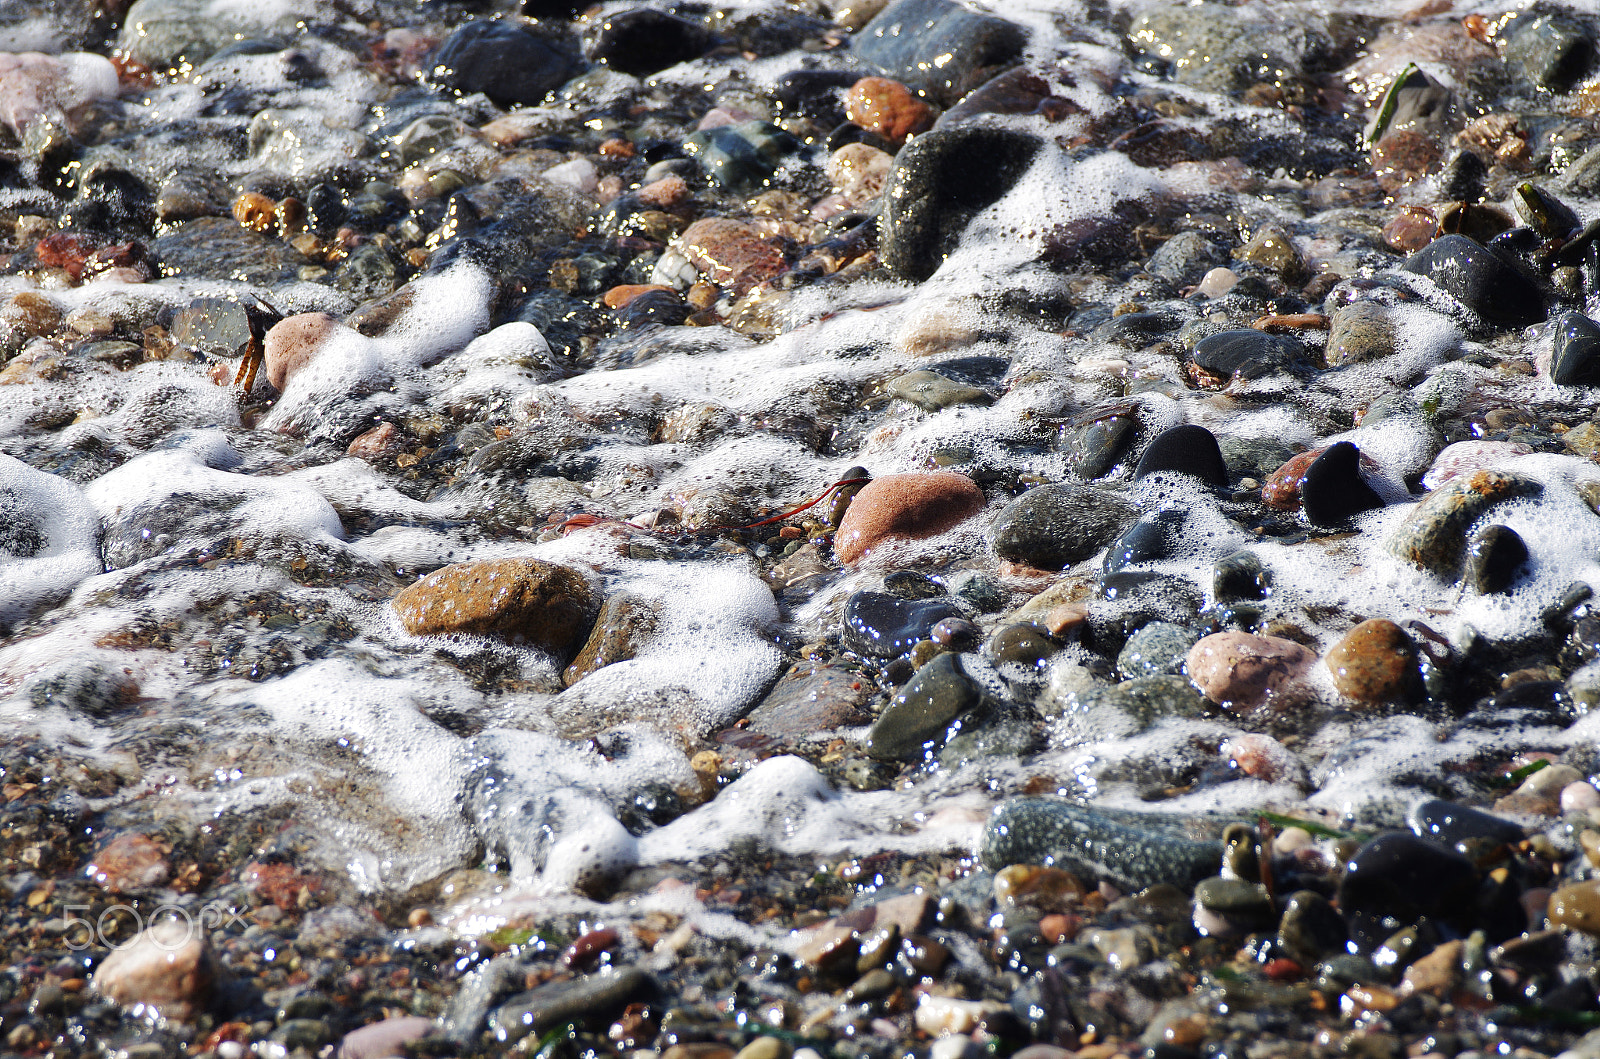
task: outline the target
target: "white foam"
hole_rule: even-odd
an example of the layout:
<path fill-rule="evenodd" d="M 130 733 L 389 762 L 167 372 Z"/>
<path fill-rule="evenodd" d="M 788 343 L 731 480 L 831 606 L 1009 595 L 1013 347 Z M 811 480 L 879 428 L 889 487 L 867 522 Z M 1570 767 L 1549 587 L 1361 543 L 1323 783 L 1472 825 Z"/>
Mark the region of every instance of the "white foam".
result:
<path fill-rule="evenodd" d="M 40 604 L 67 595 L 76 584 L 99 571 L 98 541 L 100 524 L 96 511 L 78 486 L 60 477 L 37 470 L 8 455 L 0 454 L 0 515 L 6 526 L 0 530 L 0 621 L 13 622 L 25 618 Z"/>

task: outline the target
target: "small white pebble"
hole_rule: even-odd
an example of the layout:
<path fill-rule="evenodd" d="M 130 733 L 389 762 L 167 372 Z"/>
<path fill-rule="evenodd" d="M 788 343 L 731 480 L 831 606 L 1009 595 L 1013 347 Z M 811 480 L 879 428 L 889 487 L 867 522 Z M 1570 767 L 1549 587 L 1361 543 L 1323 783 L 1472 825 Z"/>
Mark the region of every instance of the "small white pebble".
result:
<path fill-rule="evenodd" d="M 1580 781 L 1569 784 L 1562 789 L 1560 797 L 1560 807 L 1563 812 L 1585 811 L 1600 806 L 1600 791 L 1587 781 Z"/>
<path fill-rule="evenodd" d="M 585 158 L 578 158 L 552 167 L 543 173 L 545 179 L 572 187 L 585 194 L 593 194 L 599 187 L 599 175 L 594 164 Z"/>
<path fill-rule="evenodd" d="M 1219 298 L 1228 292 L 1239 280 L 1239 276 L 1227 267 L 1218 267 L 1207 272 L 1196 288 L 1196 292 L 1211 298 Z"/>
<path fill-rule="evenodd" d="M 219 1059 L 243 1059 L 247 1052 L 247 1047 L 242 1043 L 234 1041 L 224 1041 L 217 1044 L 216 1051 Z"/>
<path fill-rule="evenodd" d="M 1287 826 L 1274 836 L 1273 845 L 1275 852 L 1287 854 L 1311 847 L 1314 841 L 1310 833 L 1303 828 L 1295 826 Z"/>
<path fill-rule="evenodd" d="M 982 1052 L 973 1040 L 965 1034 L 953 1034 L 934 1041 L 930 1044 L 928 1054 L 930 1059 L 963 1059 L 968 1055 Z"/>

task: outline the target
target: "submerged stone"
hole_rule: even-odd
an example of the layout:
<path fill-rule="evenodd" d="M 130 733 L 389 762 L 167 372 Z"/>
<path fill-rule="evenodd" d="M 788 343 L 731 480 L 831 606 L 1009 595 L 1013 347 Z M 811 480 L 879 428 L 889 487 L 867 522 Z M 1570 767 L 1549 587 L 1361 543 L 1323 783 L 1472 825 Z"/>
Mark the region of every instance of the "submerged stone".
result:
<path fill-rule="evenodd" d="M 1066 869 L 1086 881 L 1106 881 L 1131 893 L 1163 882 L 1187 888 L 1216 873 L 1221 864 L 1221 843 L 1191 840 L 1157 828 L 1117 818 L 1055 798 L 1020 797 L 1001 803 L 987 822 L 979 852 L 983 866 L 994 872 L 1014 864 L 1035 864 Z"/>
<path fill-rule="evenodd" d="M 1035 487 L 999 511 L 988 535 L 997 556 L 1046 570 L 1062 569 L 1089 558 L 1121 534 L 1133 520 L 1138 510 L 1120 495 L 1089 486 L 1065 483 Z"/>
<path fill-rule="evenodd" d="M 952 724 L 981 701 L 981 692 L 961 669 L 958 656 L 947 653 L 939 655 L 922 667 L 890 701 L 869 732 L 865 749 L 875 757 L 891 760 L 916 761 L 942 740 Z"/>
<path fill-rule="evenodd" d="M 1436 239 L 1408 259 L 1402 267 L 1407 271 L 1426 277 L 1442 290 L 1476 312 L 1490 325 L 1500 328 L 1517 328 L 1529 326 L 1546 318 L 1542 295 L 1532 281 L 1477 242 L 1463 235 L 1447 235 Z"/>

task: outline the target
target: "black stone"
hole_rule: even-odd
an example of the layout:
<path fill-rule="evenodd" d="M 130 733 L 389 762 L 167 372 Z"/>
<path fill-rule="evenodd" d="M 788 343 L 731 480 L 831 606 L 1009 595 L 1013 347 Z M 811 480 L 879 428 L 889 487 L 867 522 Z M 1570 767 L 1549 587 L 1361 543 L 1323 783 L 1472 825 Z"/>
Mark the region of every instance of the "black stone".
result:
<path fill-rule="evenodd" d="M 1248 380 L 1257 379 L 1288 370 L 1306 361 L 1306 348 L 1299 340 L 1287 335 L 1273 335 L 1249 328 L 1220 332 L 1202 339 L 1195 347 L 1192 356 L 1194 363 L 1212 374 L 1226 378 L 1238 377 Z"/>
<path fill-rule="evenodd" d="M 952 0 L 894 0 L 854 36 L 852 45 L 855 56 L 919 91 L 925 91 L 946 107 L 1005 69 L 1017 64 L 1028 38 L 1027 30 L 1015 23 L 991 15 L 978 13 Z"/>
<path fill-rule="evenodd" d="M 615 312 L 620 329 L 637 329 L 653 325 L 675 326 L 682 324 L 688 315 L 689 309 L 680 296 L 670 291 L 654 290 L 637 295 Z"/>
<path fill-rule="evenodd" d="M 1471 841 L 1486 840 L 1503 844 L 1515 845 L 1527 838 L 1524 829 L 1515 823 L 1474 808 L 1438 799 L 1430 799 L 1415 806 L 1408 815 L 1407 822 L 1416 835 L 1450 846 Z"/>
<path fill-rule="evenodd" d="M 783 112 L 811 119 L 826 128 L 833 128 L 845 122 L 845 111 L 841 92 L 851 87 L 860 77 L 855 71 L 797 70 L 780 77 L 773 100 Z"/>
<path fill-rule="evenodd" d="M 1384 507 L 1383 501 L 1361 476 L 1359 470 L 1360 452 L 1352 442 L 1344 441 L 1328 447 L 1308 468 L 1301 482 L 1302 507 L 1309 522 L 1319 526 L 1334 526 L 1361 512 Z"/>
<path fill-rule="evenodd" d="M 842 638 L 846 647 L 862 655 L 880 658 L 894 658 L 908 651 L 920 640 L 928 639 L 935 624 L 944 619 L 961 616 L 961 607 L 950 597 L 909 601 L 882 592 L 860 591 L 849 597 L 844 608 Z"/>
<path fill-rule="evenodd" d="M 1555 336 L 1552 354 L 1551 377 L 1555 384 L 1569 386 L 1600 386 L 1600 327 L 1581 313 L 1567 312 L 1555 320 Z"/>
<path fill-rule="evenodd" d="M 934 273 L 957 244 L 971 219 L 1005 195 L 1029 167 L 1042 143 L 1035 135 L 1002 129 L 964 127 L 928 132 L 914 139 L 899 153 L 883 198 L 883 210 L 880 220 L 880 256 L 887 267 L 902 278 L 922 282 Z"/>
<path fill-rule="evenodd" d="M 1352 857 L 1339 884 L 1337 902 L 1358 943 L 1369 951 L 1398 929 L 1425 920 L 1437 919 L 1464 935 L 1472 929 L 1478 874 L 1470 859 L 1451 849 L 1408 832 L 1389 832 L 1367 842 Z"/>
<path fill-rule="evenodd" d="M 997 556 L 1041 569 L 1059 570 L 1085 560 L 1113 540 L 1136 518 L 1136 509 L 1120 495 L 1088 486 L 1064 483 L 1037 487 L 1007 505 L 997 516 L 988 534 Z"/>
<path fill-rule="evenodd" d="M 1460 235 L 1446 235 L 1434 240 L 1407 260 L 1403 266 L 1404 270 L 1426 277 L 1442 290 L 1482 316 L 1487 323 L 1500 328 L 1518 328 L 1532 325 L 1544 319 L 1546 314 L 1539 290 L 1528 277 L 1470 238 Z"/>
<path fill-rule="evenodd" d="M 1136 480 L 1160 471 L 1170 471 L 1192 475 L 1211 485 L 1226 486 L 1228 482 L 1227 469 L 1215 436 L 1206 428 L 1191 424 L 1183 424 L 1169 429 L 1156 436 L 1146 447 L 1134 472 Z"/>
<path fill-rule="evenodd" d="M 1511 586 L 1518 572 L 1529 559 L 1529 552 L 1525 542 L 1515 531 L 1503 525 L 1491 525 L 1475 533 L 1468 545 L 1466 569 L 1468 582 L 1476 593 L 1485 594 L 1504 592 Z"/>
<path fill-rule="evenodd" d="M 1109 547 L 1103 562 L 1103 573 L 1107 575 L 1115 574 L 1129 567 L 1162 560 L 1171 556 L 1181 541 L 1182 531 L 1187 521 L 1186 511 L 1171 508 L 1146 514 L 1133 523 L 1119 539 Z"/>
<path fill-rule="evenodd" d="M 1271 594 L 1272 578 L 1271 572 L 1253 552 L 1239 551 L 1224 557 L 1214 564 L 1212 574 L 1212 589 L 1214 598 L 1219 602 L 1266 599 Z"/>
<path fill-rule="evenodd" d="M 1108 342 L 1132 348 L 1144 348 L 1159 338 L 1176 330 L 1182 325 L 1183 320 L 1166 313 L 1147 311 L 1121 314 L 1096 327 L 1090 336 L 1091 340 Z"/>
<path fill-rule="evenodd" d="M 550 25 L 491 20 L 469 22 L 448 37 L 433 56 L 425 78 L 433 85 L 465 94 L 481 92 L 500 107 L 541 104 L 547 94 L 581 72 L 585 64 L 574 37 L 565 29 Z"/>
<path fill-rule="evenodd" d="M 883 137 L 852 122 L 844 121 L 838 123 L 833 127 L 826 140 L 826 148 L 830 154 L 850 144 L 862 143 L 892 155 L 896 153 L 896 147 Z"/>
<path fill-rule="evenodd" d="M 1075 428 L 1068 437 L 1067 446 L 1070 466 L 1076 476 L 1086 480 L 1098 478 L 1110 472 L 1128 451 L 1137 433 L 1137 419 L 1127 415 L 1112 415 Z"/>
<path fill-rule="evenodd" d="M 680 63 L 700 58 L 719 44 L 722 39 L 703 24 L 663 12 L 645 8 L 638 8 L 607 17 L 589 51 L 590 59 L 634 76 L 646 76 Z"/>
<path fill-rule="evenodd" d="M 1565 92 L 1595 64 L 1595 44 L 1580 21 L 1565 13 L 1557 12 L 1515 19 L 1506 34 L 1503 54 L 1507 67 L 1520 71 L 1523 77 L 1537 87 L 1555 92 Z"/>

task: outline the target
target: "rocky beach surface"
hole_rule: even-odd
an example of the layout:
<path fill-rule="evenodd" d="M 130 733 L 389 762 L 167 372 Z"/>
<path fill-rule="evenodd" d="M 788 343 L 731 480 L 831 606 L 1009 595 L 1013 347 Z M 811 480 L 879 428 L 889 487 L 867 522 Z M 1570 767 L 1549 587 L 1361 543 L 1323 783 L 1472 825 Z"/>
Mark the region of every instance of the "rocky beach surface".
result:
<path fill-rule="evenodd" d="M 831 0 L 581 4 L 531 0 L 13 0 L 0 6 L 0 1059 L 309 1059 L 513 1055 L 558 1059 L 1598 1059 L 1600 1025 L 1600 15 L 1560 3 Z"/>

